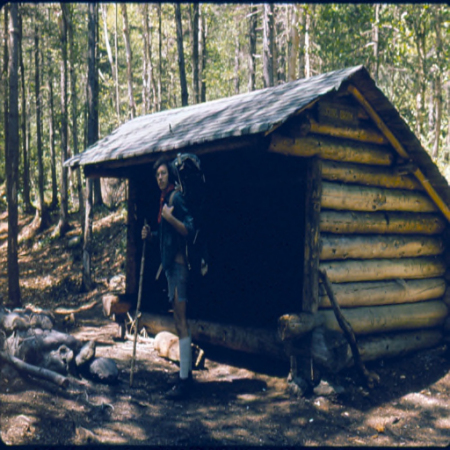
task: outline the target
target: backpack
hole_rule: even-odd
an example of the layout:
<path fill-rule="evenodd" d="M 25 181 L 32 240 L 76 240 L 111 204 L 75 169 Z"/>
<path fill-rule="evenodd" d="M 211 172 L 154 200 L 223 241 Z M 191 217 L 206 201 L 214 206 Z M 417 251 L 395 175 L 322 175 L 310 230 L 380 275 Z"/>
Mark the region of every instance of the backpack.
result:
<path fill-rule="evenodd" d="M 193 217 L 196 229 L 193 239 L 188 239 L 186 246 L 186 257 L 188 268 L 196 275 L 200 275 L 205 276 L 208 270 L 208 252 L 206 239 L 204 230 L 205 226 L 204 212 L 206 196 L 206 183 L 204 174 L 201 168 L 200 160 L 196 155 L 188 153 L 179 153 L 172 163 L 172 167 L 175 174 L 178 179 L 179 188 L 186 201 L 187 206 Z"/>

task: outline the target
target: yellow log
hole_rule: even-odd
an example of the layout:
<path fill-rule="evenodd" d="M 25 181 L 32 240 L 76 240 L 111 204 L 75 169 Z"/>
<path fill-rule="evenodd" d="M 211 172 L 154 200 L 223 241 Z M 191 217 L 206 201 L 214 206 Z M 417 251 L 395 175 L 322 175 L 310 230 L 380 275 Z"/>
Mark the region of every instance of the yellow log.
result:
<path fill-rule="evenodd" d="M 409 175 L 399 175 L 395 173 L 393 169 L 373 166 L 368 166 L 360 164 L 343 163 L 332 161 L 324 160 L 322 164 L 322 176 L 325 180 L 342 182 L 396 189 L 423 190 L 422 185 L 413 177 Z"/>
<path fill-rule="evenodd" d="M 393 160 L 393 154 L 389 147 L 372 144 L 364 144 L 348 140 L 326 137 L 318 135 L 308 135 L 307 137 L 297 138 L 286 137 L 278 133 L 273 133 L 271 139 L 271 143 L 269 147 L 269 151 L 296 156 L 307 157 L 318 155 L 322 158 L 337 161 L 355 162 L 361 164 L 388 166 L 392 164 Z"/>
<path fill-rule="evenodd" d="M 311 119 L 310 132 L 313 133 L 322 134 L 340 138 L 356 140 L 361 142 L 384 145 L 388 143 L 387 139 L 380 133 L 376 130 L 359 127 L 345 126 L 337 127 L 330 124 L 318 123 L 312 120 Z"/>
<path fill-rule="evenodd" d="M 327 261 L 320 263 L 320 270 L 326 270 L 331 282 L 336 283 L 342 283 L 362 281 L 388 280 L 397 279 L 421 279 L 426 278 L 439 277 L 444 274 L 446 269 L 444 261 L 439 257 L 425 257 L 421 258 L 382 259 L 368 260 Z"/>
<path fill-rule="evenodd" d="M 225 347 L 243 352 L 256 354 L 267 355 L 282 359 L 286 359 L 287 357 L 282 344 L 278 337 L 276 329 L 244 327 L 228 324 L 223 324 L 199 320 L 188 320 L 193 340 L 196 341 Z M 144 326 L 150 335 L 155 335 L 163 331 L 168 331 L 172 333 L 176 333 L 174 322 L 172 317 L 154 314 L 142 313 L 141 317 L 139 320 L 139 326 Z"/>
<path fill-rule="evenodd" d="M 328 209 L 358 211 L 380 211 L 419 212 L 425 213 L 438 211 L 436 207 L 426 194 L 419 192 L 395 189 L 386 189 L 374 187 L 367 187 L 348 185 L 337 183 L 323 182 L 323 188 L 321 200 L 321 206 Z"/>
<path fill-rule="evenodd" d="M 398 258 L 420 256 L 434 256 L 443 253 L 444 249 L 444 244 L 442 238 L 425 236 L 383 235 L 336 235 L 321 233 L 321 245 L 320 260 L 361 259 Z"/>
<path fill-rule="evenodd" d="M 423 234 L 430 235 L 439 234 L 445 229 L 445 223 L 439 214 L 425 214 L 381 212 L 374 213 L 358 212 L 342 212 L 322 210 L 320 221 L 320 231 L 341 234 L 363 233 L 364 234 Z"/>
<path fill-rule="evenodd" d="M 355 334 L 367 334 L 406 330 L 411 330 L 423 328 L 430 328 L 442 326 L 448 314 L 448 309 L 444 302 L 439 300 L 431 300 L 417 303 L 382 306 L 351 308 L 343 309 L 342 313 L 350 324 Z M 327 328 L 336 331 L 341 331 L 340 327 L 332 310 L 319 310 L 320 322 Z"/>
<path fill-rule="evenodd" d="M 340 306 L 345 308 L 350 307 L 386 305 L 394 304 L 409 303 L 441 298 L 446 290 L 446 281 L 442 278 L 432 278 L 428 279 L 364 282 L 333 284 L 333 291 Z M 320 287 L 319 294 L 320 308 L 331 308 L 331 304 L 322 285 Z"/>

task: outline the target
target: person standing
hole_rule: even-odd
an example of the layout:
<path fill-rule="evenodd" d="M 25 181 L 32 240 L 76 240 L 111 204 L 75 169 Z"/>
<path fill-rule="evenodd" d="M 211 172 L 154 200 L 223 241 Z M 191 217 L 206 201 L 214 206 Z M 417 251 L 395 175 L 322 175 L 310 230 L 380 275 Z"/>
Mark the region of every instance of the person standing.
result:
<path fill-rule="evenodd" d="M 161 191 L 158 219 L 158 230 L 152 232 L 149 226 L 145 225 L 142 230 L 142 239 L 159 239 L 162 269 L 166 276 L 168 284 L 168 297 L 173 306 L 174 322 L 179 341 L 180 365 L 179 379 L 167 394 L 168 398 L 177 399 L 185 397 L 189 394 L 190 387 L 192 380 L 192 367 L 191 336 L 187 319 L 187 290 L 189 278 L 189 272 L 186 259 L 186 239 L 194 235 L 194 220 L 186 204 L 184 197 L 175 185 L 174 176 L 171 166 L 166 159 L 160 158 L 153 167 L 158 186 Z"/>

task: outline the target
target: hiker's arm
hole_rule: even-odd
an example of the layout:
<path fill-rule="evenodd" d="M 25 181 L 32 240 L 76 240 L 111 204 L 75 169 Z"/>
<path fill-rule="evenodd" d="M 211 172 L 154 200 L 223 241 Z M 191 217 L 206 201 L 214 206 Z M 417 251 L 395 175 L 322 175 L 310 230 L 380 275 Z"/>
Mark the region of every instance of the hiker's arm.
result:
<path fill-rule="evenodd" d="M 193 238 L 195 233 L 194 228 L 194 221 L 192 216 L 187 207 L 184 197 L 178 192 L 173 199 L 173 207 L 171 208 L 166 205 L 163 208 L 162 218 L 164 215 L 164 209 L 167 206 L 166 212 L 169 218 L 165 218 L 176 230 L 179 233 L 184 237 Z"/>
<path fill-rule="evenodd" d="M 183 236 L 187 236 L 188 235 L 188 231 L 184 223 L 177 219 L 173 214 L 173 212 L 174 206 L 169 207 L 168 205 L 164 205 L 162 211 L 161 217 L 174 227 L 177 232 Z"/>

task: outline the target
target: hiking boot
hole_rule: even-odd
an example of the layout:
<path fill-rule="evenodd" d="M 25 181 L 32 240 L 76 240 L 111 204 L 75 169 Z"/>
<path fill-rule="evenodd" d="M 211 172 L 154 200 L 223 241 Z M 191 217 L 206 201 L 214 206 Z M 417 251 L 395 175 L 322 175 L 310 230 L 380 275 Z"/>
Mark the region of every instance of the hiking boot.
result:
<path fill-rule="evenodd" d="M 180 378 L 180 371 L 176 371 L 178 372 L 171 373 L 168 375 L 168 379 L 169 383 L 174 384 L 176 384 Z M 192 383 L 193 382 L 193 378 L 192 371 L 189 371 L 188 378 L 187 380 Z"/>
<path fill-rule="evenodd" d="M 166 398 L 176 400 L 187 398 L 190 393 L 192 381 L 192 378 L 183 379 L 179 378 L 175 385 L 166 393 Z"/>

